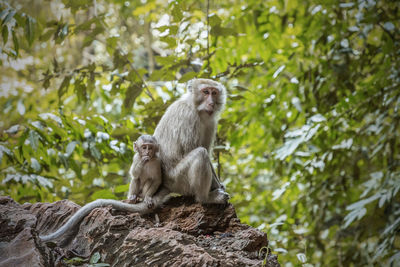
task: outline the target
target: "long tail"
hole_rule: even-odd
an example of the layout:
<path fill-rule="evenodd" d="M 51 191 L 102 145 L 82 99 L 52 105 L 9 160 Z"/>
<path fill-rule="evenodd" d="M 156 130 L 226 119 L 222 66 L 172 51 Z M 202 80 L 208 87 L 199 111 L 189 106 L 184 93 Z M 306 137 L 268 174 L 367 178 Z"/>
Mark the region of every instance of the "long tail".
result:
<path fill-rule="evenodd" d="M 39 236 L 42 241 L 48 241 L 57 238 L 75 228 L 78 223 L 95 208 L 102 207 L 110 205 L 115 209 L 129 212 L 138 212 L 142 214 L 152 211 L 154 209 L 149 209 L 145 203 L 143 202 L 136 204 L 129 204 L 121 202 L 116 200 L 108 199 L 99 199 L 87 204 L 80 209 L 60 228 L 56 232 L 46 235 Z M 167 199 L 162 199 L 164 200 L 160 202 L 155 206 L 159 206 Z"/>

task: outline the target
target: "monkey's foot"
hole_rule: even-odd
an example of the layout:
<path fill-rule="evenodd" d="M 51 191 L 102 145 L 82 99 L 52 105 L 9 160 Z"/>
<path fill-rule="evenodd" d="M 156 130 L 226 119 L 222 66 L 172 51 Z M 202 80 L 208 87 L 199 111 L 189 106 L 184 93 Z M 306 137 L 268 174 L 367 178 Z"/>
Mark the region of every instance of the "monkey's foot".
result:
<path fill-rule="evenodd" d="M 155 208 L 154 207 L 154 203 L 152 198 L 150 197 L 146 197 L 145 196 L 144 201 L 149 209 Z"/>
<path fill-rule="evenodd" d="M 221 204 L 226 204 L 228 201 L 230 197 L 228 193 L 221 189 L 215 189 L 209 193 L 208 201 L 206 202 L 210 203 Z"/>
<path fill-rule="evenodd" d="M 134 204 L 136 204 L 138 199 L 137 200 L 137 195 L 133 195 L 128 197 L 129 203 Z"/>

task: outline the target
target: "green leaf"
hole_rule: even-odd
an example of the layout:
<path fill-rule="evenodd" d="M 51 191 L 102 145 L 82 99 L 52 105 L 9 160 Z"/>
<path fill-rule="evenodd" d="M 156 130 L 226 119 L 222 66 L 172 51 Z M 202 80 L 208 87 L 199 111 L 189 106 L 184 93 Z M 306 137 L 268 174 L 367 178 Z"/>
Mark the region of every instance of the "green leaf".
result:
<path fill-rule="evenodd" d="M 179 5 L 175 4 L 174 5 L 172 11 L 173 21 L 176 22 L 180 22 L 182 20 L 183 16 L 182 11 Z"/>
<path fill-rule="evenodd" d="M 66 169 L 68 170 L 69 168 L 69 162 L 67 158 L 66 156 L 65 158 L 65 155 L 61 153 L 59 153 L 59 159 L 61 163 L 65 168 Z"/>
<path fill-rule="evenodd" d="M 184 74 L 179 80 L 180 83 L 184 83 L 196 77 L 197 75 L 197 73 L 195 72 L 188 72 Z"/>
<path fill-rule="evenodd" d="M 141 6 L 136 7 L 133 12 L 133 15 L 136 16 L 142 15 L 146 14 L 150 12 L 156 8 L 156 2 L 151 1 Z"/>
<path fill-rule="evenodd" d="M 169 56 L 165 57 L 159 56 L 154 57 L 156 58 L 157 63 L 161 64 L 162 65 L 170 65 L 176 63 L 176 57 L 174 56 Z"/>
<path fill-rule="evenodd" d="M 63 80 L 58 90 L 58 95 L 60 99 L 65 93 L 66 93 L 68 89 L 70 84 L 71 76 L 66 76 Z"/>
<path fill-rule="evenodd" d="M 366 199 L 361 200 L 354 203 L 346 207 L 346 210 L 354 210 L 363 208 L 366 205 L 380 198 L 380 193 L 378 193 Z"/>
<path fill-rule="evenodd" d="M 99 23 L 100 21 L 99 16 L 88 20 L 78 25 L 75 29 L 75 33 L 80 33 L 78 32 L 90 30 L 91 27 L 93 23 Z M 113 38 L 112 36 L 111 38 Z"/>
<path fill-rule="evenodd" d="M 5 14 L 9 12 L 9 9 L 3 9 L 0 13 L 0 18 L 4 16 Z"/>
<path fill-rule="evenodd" d="M 296 255 L 298 259 L 301 263 L 305 263 L 307 262 L 307 258 L 305 254 L 303 253 L 299 253 Z"/>
<path fill-rule="evenodd" d="M 66 24 L 59 25 L 56 31 L 55 39 L 57 44 L 61 44 L 65 38 L 68 34 L 69 30 L 69 25 L 68 23 L 64 23 Z"/>
<path fill-rule="evenodd" d="M 91 199 L 95 200 L 96 199 L 117 199 L 117 198 L 111 191 L 107 189 L 102 189 L 104 190 L 99 190 L 94 193 L 91 197 Z"/>
<path fill-rule="evenodd" d="M 48 30 L 39 37 L 39 41 L 43 41 L 44 42 L 49 40 L 50 38 L 51 37 L 56 33 L 57 29 L 53 28 L 54 29 L 50 29 Z"/>
<path fill-rule="evenodd" d="M 237 85 L 234 87 L 240 91 L 248 91 L 249 89 L 245 87 L 238 85 Z"/>
<path fill-rule="evenodd" d="M 107 38 L 106 41 L 108 47 L 114 50 L 116 48 L 119 38 L 117 37 L 109 37 L 111 38 Z M 110 54 L 112 54 L 111 52 Z"/>
<path fill-rule="evenodd" d="M 233 100 L 234 101 L 240 100 L 245 98 L 241 95 L 237 94 L 231 94 L 229 97 L 229 99 Z"/>
<path fill-rule="evenodd" d="M 29 137 L 30 145 L 35 152 L 37 151 L 39 144 L 39 135 L 36 131 L 30 130 L 29 133 Z"/>
<path fill-rule="evenodd" d="M 120 185 L 115 187 L 114 192 L 116 193 L 120 193 L 127 192 L 129 189 L 129 184 L 123 184 L 125 185 Z"/>
<path fill-rule="evenodd" d="M 15 31 L 12 31 L 12 35 L 14 47 L 15 53 L 16 51 L 16 56 L 20 55 L 19 54 L 19 42 L 17 37 Z"/>
<path fill-rule="evenodd" d="M 167 37 L 162 37 L 161 36 L 160 41 L 167 43 L 170 48 L 175 47 L 176 45 L 176 38 L 171 37 L 169 36 L 165 36 Z"/>
<path fill-rule="evenodd" d="M 9 33 L 8 28 L 7 26 L 3 26 L 2 31 L 3 44 L 6 45 L 7 41 L 8 41 L 8 37 Z"/>
<path fill-rule="evenodd" d="M 385 229 L 382 235 L 384 236 L 395 231 L 400 225 L 400 217 L 396 219 L 393 223 L 394 224 L 392 224 Z"/>
<path fill-rule="evenodd" d="M 31 168 L 35 170 L 36 172 L 40 172 L 41 168 L 41 167 L 40 163 L 35 159 L 37 158 L 32 157 L 31 160 Z"/>
<path fill-rule="evenodd" d="M 346 228 L 354 221 L 357 219 L 358 220 L 359 220 L 365 215 L 367 211 L 366 208 L 360 208 L 362 209 L 357 209 L 353 210 L 348 214 L 344 217 L 345 223 L 343 227 Z"/>
<path fill-rule="evenodd" d="M 68 162 L 71 168 L 75 173 L 79 179 L 82 179 L 82 168 L 80 164 L 76 161 L 72 159 L 68 159 L 70 160 Z"/>
<path fill-rule="evenodd" d="M 216 25 L 221 25 L 222 20 L 214 13 L 212 14 L 210 14 L 209 17 L 209 23 L 211 27 L 218 26 Z"/>
<path fill-rule="evenodd" d="M 210 33 L 214 36 L 230 36 L 237 35 L 236 31 L 232 28 L 227 28 L 219 26 L 221 25 L 217 25 L 213 27 L 212 26 Z"/>
<path fill-rule="evenodd" d="M 97 253 L 94 253 L 90 259 L 90 263 L 92 264 L 96 263 L 100 260 L 100 256 L 101 257 L 99 252 L 95 252 Z"/>
<path fill-rule="evenodd" d="M 128 87 L 125 95 L 124 104 L 125 108 L 129 109 L 132 108 L 136 98 L 139 96 L 143 89 L 141 83 L 136 83 L 132 84 Z"/>
<path fill-rule="evenodd" d="M 90 142 L 89 147 L 91 155 L 96 159 L 99 160 L 101 159 L 101 154 L 100 152 L 97 148 L 94 142 Z"/>
<path fill-rule="evenodd" d="M 49 78 L 45 78 L 43 82 L 43 87 L 44 89 L 48 89 L 50 85 L 50 81 L 51 77 L 47 77 Z"/>
<path fill-rule="evenodd" d="M 179 27 L 174 25 L 172 25 L 167 28 L 170 30 L 169 33 L 171 35 L 176 35 L 178 33 Z"/>
<path fill-rule="evenodd" d="M 12 9 L 10 10 L 9 11 L 9 12 L 5 17 L 2 22 L 2 25 L 6 24 L 13 18 L 16 13 L 16 11 Z"/>
<path fill-rule="evenodd" d="M 66 149 L 66 153 L 67 157 L 70 157 L 74 150 L 77 144 L 77 142 L 76 141 L 72 141 L 67 145 Z"/>
<path fill-rule="evenodd" d="M 61 31 L 61 33 L 64 37 L 68 35 L 68 31 L 69 27 L 68 23 L 64 25 Z"/>
<path fill-rule="evenodd" d="M 27 16 L 26 18 L 25 25 L 25 30 L 26 36 L 29 46 L 31 46 L 33 42 L 35 34 L 34 27 L 34 21 L 31 17 Z"/>

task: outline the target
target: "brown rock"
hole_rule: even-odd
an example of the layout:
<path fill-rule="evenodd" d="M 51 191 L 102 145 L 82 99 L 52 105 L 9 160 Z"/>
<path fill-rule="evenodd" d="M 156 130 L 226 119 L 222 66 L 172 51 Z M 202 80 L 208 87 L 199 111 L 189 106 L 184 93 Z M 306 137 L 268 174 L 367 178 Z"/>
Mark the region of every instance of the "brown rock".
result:
<path fill-rule="evenodd" d="M 94 209 L 90 214 L 83 219 L 76 232 L 45 244 L 38 238 L 38 233 L 43 234 L 51 233 L 61 226 L 79 209 L 78 205 L 66 200 L 50 203 L 40 203 L 20 205 L 8 197 L 0 197 L 0 266 L 65 266 L 69 264 L 80 265 L 87 265 L 90 260 L 94 263 L 107 263 L 111 266 L 248 266 L 262 266 L 268 246 L 268 241 L 265 233 L 240 223 L 236 216 L 233 206 L 222 207 L 217 205 L 203 205 L 196 203 L 190 198 L 181 197 L 172 199 L 162 208 L 151 214 L 144 216 L 134 213 L 128 213 L 114 210 L 110 207 Z M 276 255 L 269 253 L 266 262 L 266 266 L 279 266 Z"/>

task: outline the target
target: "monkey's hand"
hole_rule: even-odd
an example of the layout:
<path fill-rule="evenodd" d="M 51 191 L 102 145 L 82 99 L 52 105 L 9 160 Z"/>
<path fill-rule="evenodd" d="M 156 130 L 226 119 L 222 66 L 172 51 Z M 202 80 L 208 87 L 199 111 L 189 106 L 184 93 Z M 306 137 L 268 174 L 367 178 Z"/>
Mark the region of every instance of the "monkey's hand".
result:
<path fill-rule="evenodd" d="M 136 204 L 137 202 L 137 196 L 138 195 L 135 194 L 131 195 L 128 199 L 130 203 Z"/>
<path fill-rule="evenodd" d="M 144 164 L 148 162 L 151 158 L 148 156 L 143 156 L 141 159 L 141 163 Z"/>
<path fill-rule="evenodd" d="M 151 209 L 154 207 L 154 203 L 152 197 L 145 196 L 147 197 L 144 198 L 144 202 L 146 203 L 148 208 Z"/>
<path fill-rule="evenodd" d="M 220 188 L 213 190 L 210 194 L 213 203 L 222 204 L 226 204 L 230 198 L 230 195 L 226 192 Z"/>

